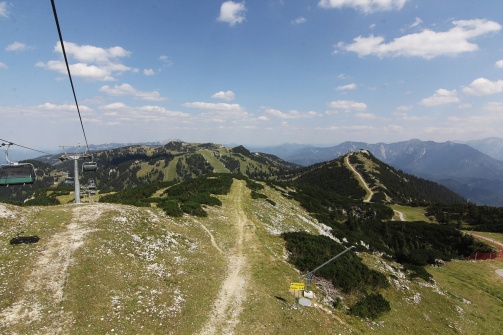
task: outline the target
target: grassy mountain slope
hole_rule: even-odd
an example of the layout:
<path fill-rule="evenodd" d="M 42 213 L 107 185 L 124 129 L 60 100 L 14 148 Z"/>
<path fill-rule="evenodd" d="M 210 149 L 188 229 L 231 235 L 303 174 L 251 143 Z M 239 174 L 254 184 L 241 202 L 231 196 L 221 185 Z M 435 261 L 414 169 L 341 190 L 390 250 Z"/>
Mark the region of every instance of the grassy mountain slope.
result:
<path fill-rule="evenodd" d="M 380 160 L 396 168 L 419 177 L 438 182 L 473 202 L 479 204 L 483 204 L 500 207 L 503 203 L 503 161 L 493 158 L 501 146 L 500 139 L 489 139 L 476 146 L 480 151 L 468 145 L 448 141 L 441 143 L 414 139 L 412 140 L 387 144 L 383 143 L 370 144 L 362 142 L 344 142 L 334 147 L 305 147 L 290 151 L 286 150 L 276 151 L 271 148 L 263 148 L 269 152 L 277 152 L 279 157 L 304 166 L 335 159 L 346 154 L 350 151 L 364 149 L 369 151 Z M 490 149 L 494 150 L 491 156 L 482 152 Z"/>
<path fill-rule="evenodd" d="M 230 148 L 210 143 L 197 144 L 197 143 L 170 142 L 162 146 L 155 146 L 139 145 L 119 148 L 93 153 L 93 159 L 98 163 L 98 171 L 81 173 L 81 183 L 86 184 L 88 179 L 94 179 L 99 190 L 103 192 L 114 191 L 150 183 L 175 180 L 180 181 L 186 180 L 210 173 L 234 173 L 256 178 L 282 178 L 289 175 L 297 166 L 269 154 L 252 153 L 242 146 Z M 64 179 L 63 174 L 74 175 L 74 161 L 61 162 L 58 155 L 41 157 L 39 161 L 33 161 L 38 171 L 39 178 L 34 185 L 28 185 L 21 187 L 4 188 L 0 194 L 0 200 L 23 201 L 30 197 L 36 189 L 62 187 Z"/>
<path fill-rule="evenodd" d="M 316 164 L 305 169 L 296 181 L 301 184 L 306 185 L 316 186 L 322 189 L 335 191 L 341 195 L 355 199 L 367 199 L 372 202 L 402 204 L 417 205 L 440 203 L 466 203 L 464 199 L 445 187 L 433 182 L 422 179 L 402 172 L 380 161 L 369 152 L 365 150 L 352 152 L 332 161 Z"/>
<path fill-rule="evenodd" d="M 222 206 L 205 207 L 208 217 L 185 216 L 177 218 L 169 217 L 159 208 L 126 206 L 113 204 L 71 205 L 26 208 L 0 204 L 0 236 L 4 241 L 0 249 L 0 333 L 87 334 L 91 333 L 208 334 L 214 333 L 261 334 L 351 333 L 356 334 L 421 334 L 428 333 L 499 334 L 503 314 L 502 293 L 498 288 L 503 281 L 494 271 L 503 267 L 503 262 L 455 262 L 427 269 L 433 274 L 434 282 L 409 278 L 401 266 L 375 254 L 362 251 L 357 253 L 368 267 L 386 275 L 391 285 L 381 293 L 390 301 L 391 311 L 374 322 L 348 315 L 346 308 L 354 303 L 354 298 L 335 290 L 326 280 L 315 280 L 313 306 L 294 308 L 294 297 L 288 290 L 291 282 L 302 282 L 301 274 L 286 261 L 285 243 L 280 234 L 286 232 L 303 231 L 315 235 L 331 236 L 329 227 L 319 222 L 286 193 L 295 190 L 266 186 L 259 192 L 265 196 L 253 199 L 243 180 L 234 180 L 229 194 L 219 196 Z M 20 232 L 25 236 L 39 235 L 41 241 L 31 244 L 9 245 L 8 240 Z M 335 296 L 343 298 L 335 305 Z"/>

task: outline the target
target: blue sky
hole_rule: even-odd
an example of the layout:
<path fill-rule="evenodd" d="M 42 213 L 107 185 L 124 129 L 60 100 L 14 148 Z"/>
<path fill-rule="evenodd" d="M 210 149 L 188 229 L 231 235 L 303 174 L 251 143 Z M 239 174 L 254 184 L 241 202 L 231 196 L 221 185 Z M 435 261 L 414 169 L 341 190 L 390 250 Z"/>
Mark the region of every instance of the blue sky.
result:
<path fill-rule="evenodd" d="M 86 133 L 89 144 L 177 140 L 256 146 L 289 143 L 333 145 L 347 140 L 388 143 L 416 138 L 436 141 L 477 139 L 500 135 L 503 127 L 503 0 L 262 0 L 258 1 L 184 0 L 77 0 L 69 1 L 55 0 L 60 23 Z M 61 145 L 73 145 L 84 140 L 62 54 L 50 0 L 0 1 L 0 138 L 41 150 L 55 150 Z"/>

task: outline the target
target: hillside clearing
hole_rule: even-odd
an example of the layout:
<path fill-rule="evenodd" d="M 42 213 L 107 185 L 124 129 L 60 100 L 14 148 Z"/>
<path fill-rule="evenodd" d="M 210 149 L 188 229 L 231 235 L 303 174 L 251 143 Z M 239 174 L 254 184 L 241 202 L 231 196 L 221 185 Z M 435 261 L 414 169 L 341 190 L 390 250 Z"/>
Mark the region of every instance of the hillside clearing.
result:
<path fill-rule="evenodd" d="M 389 206 L 396 212 L 402 213 L 403 219 L 399 220 L 402 221 L 420 221 L 431 222 L 431 221 L 427 216 L 426 218 L 425 212 L 426 208 L 424 207 L 415 207 L 393 204 Z"/>

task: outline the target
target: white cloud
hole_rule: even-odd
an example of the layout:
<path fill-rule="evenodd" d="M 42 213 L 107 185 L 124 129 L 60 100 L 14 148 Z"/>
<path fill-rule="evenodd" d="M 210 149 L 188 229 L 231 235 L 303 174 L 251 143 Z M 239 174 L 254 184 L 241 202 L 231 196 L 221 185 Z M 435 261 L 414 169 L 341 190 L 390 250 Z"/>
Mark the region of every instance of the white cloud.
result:
<path fill-rule="evenodd" d="M 474 20 L 466 20 L 452 21 L 454 28 L 445 32 L 437 32 L 426 29 L 419 33 L 410 34 L 395 39 L 388 43 L 384 43 L 384 37 L 371 35 L 368 37 L 359 36 L 353 39 L 354 43 L 348 44 L 341 42 L 337 44 L 335 53 L 338 49 L 357 53 L 361 57 L 370 55 L 374 55 L 380 57 L 397 57 L 401 56 L 420 57 L 427 59 L 431 59 L 438 56 L 453 56 L 463 52 L 472 52 L 478 50 L 478 46 L 468 41 L 480 36 L 501 30 L 501 25 L 495 22 L 484 19 L 476 19 Z"/>
<path fill-rule="evenodd" d="M 497 101 L 499 102 L 491 102 L 487 103 L 484 107 L 484 110 L 490 112 L 495 112 L 502 113 L 503 111 L 503 102 L 501 102 Z"/>
<path fill-rule="evenodd" d="M 366 119 L 375 119 L 376 117 L 376 115 L 371 113 L 366 113 L 358 112 L 360 113 L 356 113 L 355 116 L 359 118 Z"/>
<path fill-rule="evenodd" d="M 162 101 L 167 99 L 162 97 L 158 91 L 148 92 L 143 92 L 138 90 L 132 86 L 125 83 L 120 85 L 116 85 L 113 87 L 106 85 L 101 87 L 99 91 L 104 92 L 112 96 L 130 96 L 144 100 L 155 101 Z"/>
<path fill-rule="evenodd" d="M 101 106 L 100 109 L 107 110 L 112 110 L 123 109 L 127 108 L 127 104 L 126 106 L 125 104 L 120 102 L 115 102 L 117 103 L 112 103 L 107 105 Z"/>
<path fill-rule="evenodd" d="M 216 111 L 231 112 L 244 112 L 244 108 L 238 104 L 218 103 L 196 102 L 192 102 L 188 103 L 184 103 L 183 106 L 189 108 L 208 110 Z"/>
<path fill-rule="evenodd" d="M 411 106 L 407 106 L 403 105 L 405 106 L 400 106 L 396 108 L 397 111 L 401 111 L 404 112 L 412 110 L 413 107 Z"/>
<path fill-rule="evenodd" d="M 68 104 L 58 105 L 46 102 L 47 103 L 37 106 L 38 108 L 49 111 L 72 111 L 76 112 L 77 110 L 76 105 L 72 104 Z M 79 109 L 82 113 L 83 112 L 91 111 L 91 109 L 84 105 L 80 105 L 79 103 Z"/>
<path fill-rule="evenodd" d="M 201 121 L 206 122 L 218 122 L 216 123 L 234 122 L 237 120 L 241 122 L 249 119 L 249 115 L 243 107 L 238 104 L 218 103 L 196 102 L 191 102 L 189 103 L 184 103 L 182 106 L 195 109 L 206 110 L 206 112 L 200 114 L 196 117 Z"/>
<path fill-rule="evenodd" d="M 19 42 L 14 42 L 6 47 L 5 50 L 8 51 L 23 51 L 31 49 L 32 48 L 23 43 Z"/>
<path fill-rule="evenodd" d="M 500 60 L 496 62 L 495 65 L 495 66 L 499 68 L 503 68 L 503 60 Z"/>
<path fill-rule="evenodd" d="M 92 80 L 105 81 L 112 81 L 116 80 L 114 76 L 130 71 L 133 72 L 138 72 L 138 70 L 127 66 L 118 61 L 122 58 L 127 57 L 132 53 L 118 46 L 106 49 L 88 45 L 80 46 L 74 43 L 69 42 L 65 42 L 65 48 L 68 58 L 73 58 L 79 62 L 74 64 L 69 60 L 71 74 L 77 76 Z M 55 61 L 48 61 L 47 63 L 37 62 L 36 66 L 42 67 L 51 70 L 56 71 L 63 74 L 67 74 L 66 64 L 60 59 Z M 54 52 L 62 53 L 61 45 L 59 41 L 54 48 Z"/>
<path fill-rule="evenodd" d="M 503 92 L 503 80 L 499 80 L 494 82 L 489 80 L 485 78 L 478 78 L 472 82 L 469 86 L 464 88 L 463 91 L 468 94 L 473 95 L 479 96 L 490 95 Z"/>
<path fill-rule="evenodd" d="M 144 69 L 143 74 L 147 76 L 151 76 L 155 75 L 155 71 L 152 69 Z"/>
<path fill-rule="evenodd" d="M 160 106 L 149 105 L 136 107 L 129 106 L 121 102 L 117 102 L 106 105 L 100 106 L 99 109 L 105 111 L 104 115 L 106 118 L 103 122 L 103 124 L 112 125 L 116 125 L 134 122 L 135 125 L 139 122 L 159 123 L 177 120 L 181 118 L 185 120 L 190 116 L 190 114 L 178 111 L 172 111 Z"/>
<path fill-rule="evenodd" d="M 292 26 L 293 25 L 297 25 L 302 24 L 307 22 L 307 20 L 303 17 L 302 16 L 297 18 L 296 19 L 291 21 Z"/>
<path fill-rule="evenodd" d="M 242 23 L 245 19 L 244 15 L 246 11 L 245 4 L 244 2 L 238 3 L 231 1 L 227 1 L 222 4 L 220 10 L 220 15 L 217 20 L 221 22 L 228 23 L 232 27 L 238 23 Z"/>
<path fill-rule="evenodd" d="M 407 0 L 319 0 L 318 6 L 325 8 L 335 8 L 350 7 L 368 14 L 374 12 L 379 11 L 400 10 L 405 4 Z"/>
<path fill-rule="evenodd" d="M 429 97 L 422 100 L 421 100 L 420 104 L 428 107 L 442 105 L 444 104 L 455 103 L 459 102 L 459 97 L 458 99 L 456 90 L 448 91 L 450 90 L 442 89 L 438 89 L 433 95 Z"/>
<path fill-rule="evenodd" d="M 152 113 L 157 115 L 161 115 L 173 117 L 189 117 L 190 115 L 191 114 L 177 111 L 171 111 L 166 109 L 166 108 L 159 106 L 154 106 L 149 105 L 141 107 L 140 106 L 139 110 L 144 113 Z"/>
<path fill-rule="evenodd" d="M 7 69 L 7 65 L 5 63 L 1 62 L 0 63 L 0 69 Z"/>
<path fill-rule="evenodd" d="M 266 114 L 277 118 L 286 119 L 291 119 L 312 118 L 321 116 L 322 115 L 314 111 L 310 111 L 306 113 L 303 113 L 297 110 L 290 110 L 286 113 L 272 108 L 262 107 L 262 108 Z"/>
<path fill-rule="evenodd" d="M 414 28 L 418 26 L 423 22 L 420 18 L 416 17 L 415 20 L 415 22 L 410 25 L 409 28 Z"/>
<path fill-rule="evenodd" d="M 116 80 L 110 75 L 112 74 L 110 70 L 105 68 L 101 68 L 95 65 L 89 65 L 81 63 L 75 64 L 70 64 L 70 71 L 73 76 L 82 77 L 93 80 L 107 81 L 111 81 Z M 62 74 L 67 74 L 67 69 L 65 63 L 62 61 L 50 61 L 46 63 L 40 62 L 36 62 L 36 66 L 41 67 L 58 72 Z"/>
<path fill-rule="evenodd" d="M 364 111 L 367 109 L 367 105 L 365 103 L 357 102 L 349 100 L 336 100 L 338 101 L 333 101 L 329 103 L 329 107 L 333 109 L 340 110 L 360 111 Z"/>
<path fill-rule="evenodd" d="M 132 53 L 119 46 L 117 46 L 106 49 L 89 45 L 80 45 L 70 42 L 65 42 L 65 50 L 67 54 L 73 56 L 76 60 L 87 63 L 107 64 L 111 63 L 115 60 L 120 58 L 129 57 Z M 62 52 L 61 43 L 57 42 L 56 46 L 54 47 L 54 51 L 60 53 Z"/>
<path fill-rule="evenodd" d="M 402 126 L 398 125 L 389 125 L 385 127 L 384 126 L 384 130 L 388 131 L 397 132 L 403 132 L 403 130 L 404 130 Z"/>
<path fill-rule="evenodd" d="M 7 18 L 9 18 L 7 6 L 7 2 L 0 2 L 0 17 Z"/>
<path fill-rule="evenodd" d="M 324 129 L 334 130 L 353 131 L 364 131 L 373 130 L 377 129 L 373 126 L 360 125 L 358 126 L 331 126 Z"/>
<path fill-rule="evenodd" d="M 165 55 L 161 55 L 159 58 L 160 62 L 161 61 L 165 67 L 169 67 L 173 65 L 173 63 L 170 58 L 170 57 Z"/>
<path fill-rule="evenodd" d="M 337 87 L 336 89 L 337 91 L 354 90 L 357 88 L 357 85 L 353 83 L 351 84 L 345 85 Z"/>
<path fill-rule="evenodd" d="M 459 105 L 458 104 L 457 109 L 470 109 L 474 106 L 470 103 L 464 103 Z"/>
<path fill-rule="evenodd" d="M 231 101 L 235 99 L 235 93 L 232 91 L 222 91 L 215 93 L 211 98 L 217 99 L 221 99 L 227 101 Z"/>

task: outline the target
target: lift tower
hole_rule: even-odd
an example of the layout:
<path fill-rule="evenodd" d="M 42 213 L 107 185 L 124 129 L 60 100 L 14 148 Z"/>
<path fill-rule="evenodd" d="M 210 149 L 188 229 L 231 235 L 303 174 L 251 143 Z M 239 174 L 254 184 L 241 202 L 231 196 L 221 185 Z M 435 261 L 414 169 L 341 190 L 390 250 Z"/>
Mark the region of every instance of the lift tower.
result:
<path fill-rule="evenodd" d="M 75 199 L 75 203 L 80 204 L 81 202 L 80 196 L 80 192 L 79 173 L 78 160 L 82 158 L 84 159 L 89 158 L 92 156 L 88 153 L 79 154 L 77 153 L 71 154 L 67 154 L 66 152 L 59 158 L 63 163 L 63 161 L 72 160 L 74 161 L 74 183 Z M 64 151 L 65 147 L 61 146 Z"/>

